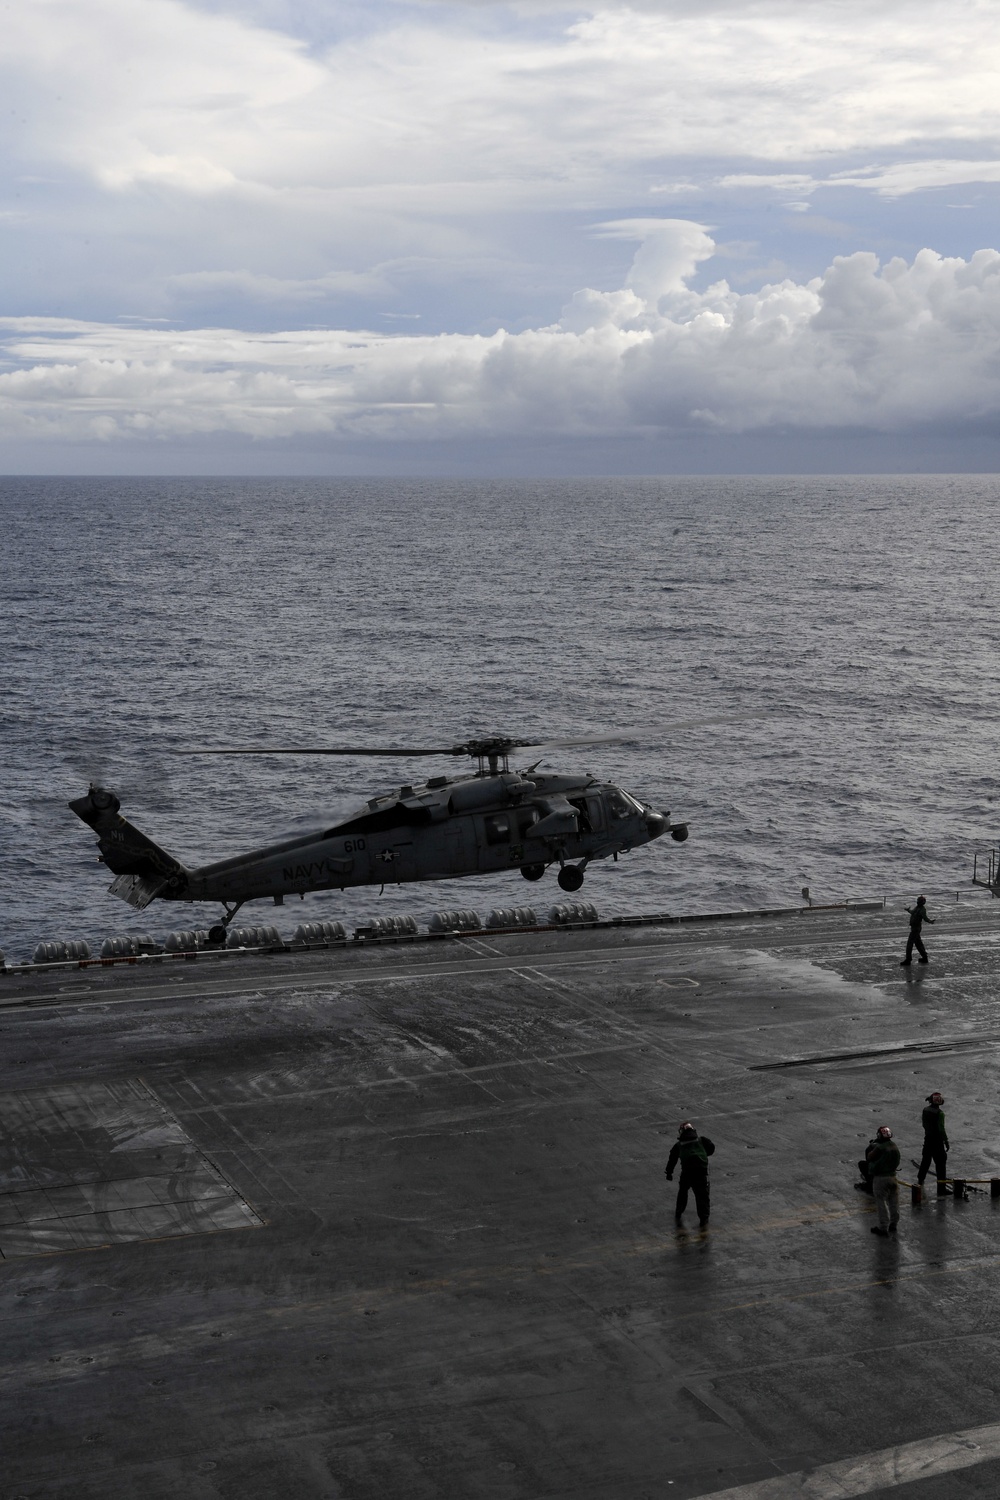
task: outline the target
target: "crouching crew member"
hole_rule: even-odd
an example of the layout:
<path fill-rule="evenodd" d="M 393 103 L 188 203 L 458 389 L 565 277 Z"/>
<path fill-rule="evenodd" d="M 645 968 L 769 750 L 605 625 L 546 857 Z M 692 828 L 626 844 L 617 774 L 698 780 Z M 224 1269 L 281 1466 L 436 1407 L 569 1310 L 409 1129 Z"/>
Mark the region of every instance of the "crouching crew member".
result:
<path fill-rule="evenodd" d="M 940 1092 L 936 1091 L 929 1095 L 922 1113 L 922 1122 L 924 1134 L 922 1155 L 918 1172 L 918 1183 L 923 1184 L 926 1179 L 932 1160 L 936 1171 L 938 1196 L 945 1196 L 948 1191 L 945 1180 L 947 1176 L 947 1154 L 949 1150 L 949 1142 L 945 1127 L 945 1118 L 943 1108 L 944 1098 Z"/>
<path fill-rule="evenodd" d="M 872 1195 L 873 1191 L 871 1171 L 870 1154 L 878 1144 L 877 1136 L 868 1142 L 864 1158 L 857 1162 L 858 1171 L 862 1180 L 855 1184 L 856 1189 Z"/>
<path fill-rule="evenodd" d="M 871 1228 L 872 1233 L 882 1236 L 896 1233 L 899 1214 L 898 1187 L 895 1175 L 900 1162 L 900 1153 L 892 1138 L 893 1133 L 890 1127 L 883 1125 L 878 1128 L 874 1141 L 866 1153 L 879 1222 Z"/>
<path fill-rule="evenodd" d="M 678 1139 L 671 1149 L 665 1171 L 668 1182 L 672 1180 L 675 1167 L 680 1163 L 681 1173 L 675 1209 L 675 1220 L 680 1223 L 687 1204 L 689 1188 L 693 1193 L 700 1223 L 703 1227 L 708 1222 L 710 1210 L 708 1159 L 715 1151 L 715 1146 L 707 1137 L 699 1135 L 694 1126 L 688 1121 L 679 1126 Z"/>

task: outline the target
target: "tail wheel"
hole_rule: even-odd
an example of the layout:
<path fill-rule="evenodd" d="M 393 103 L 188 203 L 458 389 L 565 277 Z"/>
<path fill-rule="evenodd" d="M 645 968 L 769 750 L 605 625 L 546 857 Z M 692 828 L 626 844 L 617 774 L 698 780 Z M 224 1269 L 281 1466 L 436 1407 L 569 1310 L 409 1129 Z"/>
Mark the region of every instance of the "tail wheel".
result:
<path fill-rule="evenodd" d="M 210 926 L 208 933 L 208 943 L 214 946 L 221 946 L 226 943 L 227 931 L 226 925 L 220 922 Z"/>
<path fill-rule="evenodd" d="M 536 881 L 542 878 L 545 872 L 545 864 L 538 863 L 520 867 L 520 871 L 523 877 L 529 881 Z"/>
<path fill-rule="evenodd" d="M 584 882 L 584 872 L 577 866 L 567 865 L 560 870 L 558 876 L 558 883 L 561 889 L 567 892 L 576 892 L 581 888 Z"/>

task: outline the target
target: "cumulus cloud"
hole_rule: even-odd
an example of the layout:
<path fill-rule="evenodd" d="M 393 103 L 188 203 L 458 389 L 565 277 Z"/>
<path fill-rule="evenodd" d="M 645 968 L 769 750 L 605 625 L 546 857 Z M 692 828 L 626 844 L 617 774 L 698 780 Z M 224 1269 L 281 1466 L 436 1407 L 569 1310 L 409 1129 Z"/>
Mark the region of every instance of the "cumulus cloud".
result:
<path fill-rule="evenodd" d="M 656 304 L 662 296 L 682 292 L 702 261 L 710 258 L 716 248 L 706 226 L 686 220 L 665 218 L 661 219 L 631 219 L 612 221 L 597 226 L 597 233 L 607 237 L 637 240 L 642 242 L 634 258 L 626 280 L 626 288 L 647 304 Z"/>
<path fill-rule="evenodd" d="M 984 248 L 965 261 L 923 249 L 912 262 L 860 253 L 837 258 L 823 275 L 803 283 L 786 280 L 740 294 L 723 279 L 698 292 L 688 282 L 712 243 L 703 226 L 676 219 L 641 228 L 644 236 L 624 288 L 578 292 L 557 324 L 485 337 L 317 329 L 258 335 L 227 329 L 173 330 L 30 318 L 5 318 L 5 364 L 0 377 L 0 433 L 58 439 L 185 438 L 223 432 L 260 440 L 306 434 L 382 440 L 528 434 L 731 432 L 800 429 L 902 431 L 932 424 L 956 426 L 1000 415 L 1000 252 Z"/>
<path fill-rule="evenodd" d="M 887 243 L 888 199 L 961 182 L 995 183 L 1000 152 L 1000 37 L 993 8 L 979 0 L 879 0 L 582 0 L 457 0 L 452 4 L 383 0 L 330 6 L 318 0 L 36 0 L 7 8 L 0 34 L 0 225 L 5 237 L 5 308 L 113 317 L 142 310 L 232 324 L 252 315 L 274 329 L 313 316 L 350 325 L 414 307 L 432 327 L 486 328 L 551 318 L 567 285 L 618 286 L 612 320 L 637 316 L 625 292 L 645 303 L 667 241 L 650 234 L 624 288 L 610 247 L 579 237 L 578 227 L 601 217 L 633 233 L 644 208 L 684 193 L 679 212 L 724 221 L 739 193 L 737 233 L 762 243 L 757 263 L 805 264 L 780 215 L 748 223 L 746 187 L 777 192 L 794 219 L 818 187 L 854 188 L 851 215 L 869 214 L 854 243 Z M 584 294 L 574 318 L 609 313 L 604 291 Z"/>

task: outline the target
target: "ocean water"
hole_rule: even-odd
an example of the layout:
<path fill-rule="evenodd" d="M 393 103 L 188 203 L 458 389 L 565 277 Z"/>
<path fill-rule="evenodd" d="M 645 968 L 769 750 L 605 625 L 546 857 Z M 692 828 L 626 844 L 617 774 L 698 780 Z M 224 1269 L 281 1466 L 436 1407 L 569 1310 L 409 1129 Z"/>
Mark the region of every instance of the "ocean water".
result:
<path fill-rule="evenodd" d="M 999 477 L 967 476 L 489 481 L 0 479 L 2 668 L 0 672 L 0 943 L 10 959 L 27 956 L 37 940 L 201 925 L 214 909 L 157 903 L 140 915 L 109 895 L 91 834 L 65 806 L 93 777 L 114 788 L 136 824 L 190 865 L 224 857 L 332 820 L 380 790 L 416 776 L 413 761 L 178 758 L 175 751 L 207 744 L 444 743 L 489 731 L 542 739 L 620 731 L 623 743 L 548 753 L 545 764 L 611 778 L 692 827 L 686 845 L 665 840 L 589 869 L 583 893 L 604 913 L 796 904 L 804 884 L 817 900 L 952 891 L 970 878 L 973 851 L 998 837 Z M 242 914 L 291 932 L 298 921 L 441 909 L 531 903 L 543 908 L 559 897 L 553 874 L 530 886 L 517 875 L 312 896 L 277 909 L 259 902 Z M 733 721 L 673 731 L 672 723 L 723 715 Z M 456 770 L 455 761 L 428 760 L 426 775 Z"/>

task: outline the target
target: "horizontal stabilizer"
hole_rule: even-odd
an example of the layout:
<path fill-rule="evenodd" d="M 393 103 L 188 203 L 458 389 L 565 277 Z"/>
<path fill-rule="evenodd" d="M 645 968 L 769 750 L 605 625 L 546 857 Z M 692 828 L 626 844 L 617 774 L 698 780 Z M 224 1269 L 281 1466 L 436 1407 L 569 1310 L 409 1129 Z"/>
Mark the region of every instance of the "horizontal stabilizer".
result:
<path fill-rule="evenodd" d="M 166 879 L 152 879 L 146 876 L 131 874 L 121 874 L 108 886 L 108 891 L 126 901 L 129 905 L 138 910 L 144 910 L 167 885 Z"/>

